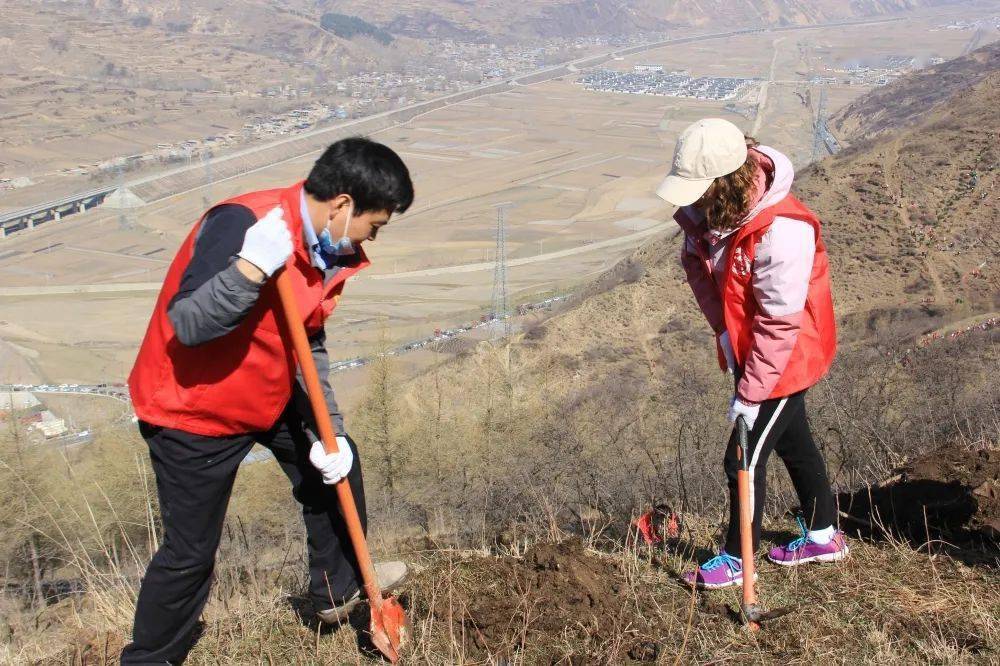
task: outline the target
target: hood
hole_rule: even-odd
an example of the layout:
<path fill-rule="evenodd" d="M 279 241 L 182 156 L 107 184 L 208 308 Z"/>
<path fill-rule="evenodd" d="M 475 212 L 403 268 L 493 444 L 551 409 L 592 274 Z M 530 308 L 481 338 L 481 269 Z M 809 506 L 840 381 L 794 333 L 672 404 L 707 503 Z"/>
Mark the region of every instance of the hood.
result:
<path fill-rule="evenodd" d="M 789 194 L 794 178 L 794 169 L 789 158 L 779 151 L 768 146 L 760 145 L 754 150 L 769 158 L 774 167 L 770 185 L 761 198 L 735 229 L 716 235 L 720 239 L 726 237 L 751 220 L 761 211 L 778 203 Z M 679 208 L 674 218 L 685 233 L 692 235 L 700 235 L 699 230 L 702 217 L 700 212 L 693 205 Z"/>
<path fill-rule="evenodd" d="M 778 150 L 763 145 L 753 149 L 770 159 L 774 167 L 771 184 L 758 202 L 741 222 L 739 226 L 743 225 L 755 216 L 762 210 L 776 204 L 789 194 L 794 178 L 794 169 L 789 158 Z"/>

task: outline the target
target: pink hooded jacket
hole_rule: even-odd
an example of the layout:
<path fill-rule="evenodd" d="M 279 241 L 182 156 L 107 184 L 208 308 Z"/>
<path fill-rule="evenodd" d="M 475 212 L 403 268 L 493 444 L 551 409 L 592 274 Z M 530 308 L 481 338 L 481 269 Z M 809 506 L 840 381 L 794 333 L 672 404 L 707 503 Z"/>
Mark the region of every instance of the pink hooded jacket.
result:
<path fill-rule="evenodd" d="M 812 226 L 804 221 L 778 216 L 757 245 L 752 266 L 752 286 L 760 310 L 753 326 L 752 348 L 756 351 L 749 356 L 736 392 L 746 401 L 761 402 L 772 393 L 788 363 L 795 346 L 807 297 L 816 248 L 815 234 Z M 686 235 L 680 258 L 694 295 L 707 320 L 718 336 L 725 331 L 720 294 L 732 232 L 721 234 L 710 231 L 704 226 L 702 213 L 692 206 L 682 208 L 684 214 L 676 217 Z M 785 155 L 770 147 L 760 146 L 749 151 L 749 158 L 755 160 L 759 167 L 757 180 L 758 192 L 755 204 L 739 226 L 746 224 L 760 212 L 784 199 L 789 193 L 794 175 L 792 164 Z M 698 253 L 695 243 L 704 243 L 713 268 L 710 278 Z"/>

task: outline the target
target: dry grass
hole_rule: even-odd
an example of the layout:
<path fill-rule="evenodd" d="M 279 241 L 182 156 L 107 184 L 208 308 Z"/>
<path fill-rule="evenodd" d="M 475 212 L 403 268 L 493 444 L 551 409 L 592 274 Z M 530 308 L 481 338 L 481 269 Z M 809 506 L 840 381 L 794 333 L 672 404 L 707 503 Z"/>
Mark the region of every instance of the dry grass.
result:
<path fill-rule="evenodd" d="M 691 550 L 671 553 L 640 547 L 615 545 L 601 539 L 590 542 L 589 556 L 610 564 L 620 588 L 621 617 L 632 618 L 608 639 L 596 641 L 587 633 L 595 621 L 584 614 L 558 631 L 539 633 L 535 627 L 551 608 L 535 605 L 526 593 L 506 632 L 510 643 L 484 651 L 462 620 L 472 600 L 507 594 L 510 586 L 495 576 L 500 563 L 513 563 L 524 551 L 524 544 L 512 549 L 457 549 L 411 555 L 417 573 L 403 593 L 414 635 L 406 653 L 406 663 L 544 663 L 625 663 L 638 644 L 659 663 L 802 663 L 820 660 L 836 663 L 988 663 L 1000 657 L 1000 578 L 995 569 L 974 570 L 946 557 L 926 556 L 901 543 L 852 541 L 852 559 L 837 565 L 817 565 L 788 570 L 764 564 L 760 570 L 759 591 L 766 606 L 797 605 L 797 610 L 752 635 L 732 617 L 740 599 L 737 588 L 694 595 L 675 578 L 692 564 Z M 279 585 L 219 591 L 207 616 L 204 631 L 189 660 L 190 664 L 373 663 L 372 655 L 360 645 L 356 627 L 365 625 L 363 613 L 352 620 L 355 626 L 332 631 L 304 618 L 289 588 Z M 104 631 L 84 633 L 81 626 L 77 644 L 42 663 L 113 663 L 126 636 L 122 629 L 104 627 Z M 658 633 L 647 641 L 639 625 L 656 628 Z M 695 531 L 709 535 L 709 526 L 696 521 Z M 712 543 L 700 536 L 697 545 L 708 547 Z"/>
<path fill-rule="evenodd" d="M 1000 580 L 994 571 L 975 571 L 947 558 L 927 557 L 904 545 L 854 542 L 853 558 L 842 565 L 806 567 L 793 571 L 763 566 L 759 585 L 764 603 L 772 607 L 798 603 L 800 609 L 752 635 L 731 619 L 725 607 L 736 608 L 740 598 L 734 589 L 695 596 L 674 580 L 692 561 L 680 553 L 661 558 L 639 549 L 616 549 L 599 556 L 613 560 L 625 585 L 620 598 L 623 605 L 647 596 L 656 601 L 646 620 L 663 630 L 658 638 L 660 663 L 718 662 L 748 663 L 800 662 L 821 660 L 839 663 L 983 663 L 1000 656 Z M 457 615 L 474 596 L 494 594 L 487 583 L 493 559 L 480 553 L 444 553 L 426 555 L 425 568 L 407 590 L 415 634 L 409 658 L 412 663 L 468 663 L 494 660 L 476 648 L 472 636 L 455 631 L 455 621 L 436 619 L 443 607 Z M 281 601 L 274 598 L 249 612 L 211 625 L 192 657 L 192 663 L 216 663 L 220 649 L 230 663 L 305 662 L 347 663 L 365 660 L 355 647 L 353 632 L 345 628 L 328 638 L 304 628 Z M 556 650 L 567 663 L 587 663 L 589 654 L 576 651 L 581 642 L 572 625 L 563 632 L 528 646 L 510 663 L 534 663 L 540 652 Z M 532 609 L 509 628 L 512 641 L 526 635 L 543 608 Z M 623 661 L 632 644 L 627 640 L 599 646 L 608 663 Z"/>

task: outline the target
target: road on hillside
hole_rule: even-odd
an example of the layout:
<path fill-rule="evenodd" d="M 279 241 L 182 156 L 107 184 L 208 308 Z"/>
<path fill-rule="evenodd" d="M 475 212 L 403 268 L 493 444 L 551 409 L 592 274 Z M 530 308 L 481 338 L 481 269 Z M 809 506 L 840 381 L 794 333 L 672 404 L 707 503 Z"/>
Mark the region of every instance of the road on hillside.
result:
<path fill-rule="evenodd" d="M 0 298 L 5 297 L 13 298 L 52 295 L 111 293 L 156 292 L 160 290 L 163 282 L 138 282 L 136 283 L 107 283 L 68 285 L 9 287 L 0 287 Z M 508 267 L 517 267 L 635 243 L 670 229 L 672 222 L 665 222 L 638 232 L 615 238 L 557 251 L 509 261 Z M 495 269 L 495 262 L 478 262 L 397 273 L 378 274 L 369 276 L 360 276 L 354 279 L 367 280 L 393 280 L 467 273 Z M 679 232 L 679 228 L 674 227 L 673 236 Z"/>

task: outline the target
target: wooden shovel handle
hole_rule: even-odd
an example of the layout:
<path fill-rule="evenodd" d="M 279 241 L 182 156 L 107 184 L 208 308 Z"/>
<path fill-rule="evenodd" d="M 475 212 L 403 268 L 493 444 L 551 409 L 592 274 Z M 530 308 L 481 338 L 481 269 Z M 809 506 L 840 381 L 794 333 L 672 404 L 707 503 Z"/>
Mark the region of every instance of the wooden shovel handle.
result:
<path fill-rule="evenodd" d="M 338 452 L 338 447 L 316 367 L 289 275 L 285 269 L 278 269 L 276 285 L 297 361 L 301 370 L 319 434 L 325 450 L 329 454 Z M 342 513 L 362 575 L 364 587 L 370 604 L 377 609 L 381 608 L 382 596 L 349 482 L 346 477 L 335 485 Z"/>

